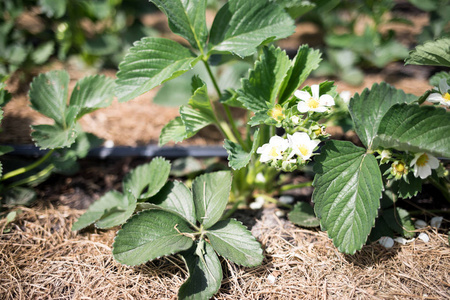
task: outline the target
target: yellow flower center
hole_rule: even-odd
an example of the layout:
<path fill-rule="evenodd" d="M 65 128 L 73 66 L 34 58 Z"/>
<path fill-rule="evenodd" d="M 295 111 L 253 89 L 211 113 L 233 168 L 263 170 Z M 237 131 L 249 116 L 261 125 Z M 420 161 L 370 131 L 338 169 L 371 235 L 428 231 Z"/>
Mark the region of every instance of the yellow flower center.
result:
<path fill-rule="evenodd" d="M 282 108 L 280 107 L 276 107 L 272 109 L 271 116 L 273 118 L 276 120 L 284 119 L 284 115 L 282 111 Z"/>
<path fill-rule="evenodd" d="M 308 100 L 307 104 L 309 108 L 314 109 L 318 108 L 319 107 L 319 103 L 318 99 L 312 98 L 312 97 Z"/>
<path fill-rule="evenodd" d="M 423 154 L 417 159 L 416 164 L 417 165 L 421 167 L 425 166 L 428 163 L 429 159 L 428 155 L 425 153 Z"/>
<path fill-rule="evenodd" d="M 298 148 L 300 152 L 303 156 L 307 156 L 309 151 L 308 148 L 304 145 L 299 145 Z"/>
<path fill-rule="evenodd" d="M 396 171 L 399 173 L 403 173 L 403 172 L 405 169 L 405 165 L 402 163 L 398 163 L 396 166 Z"/>
<path fill-rule="evenodd" d="M 269 154 L 271 158 L 272 156 L 273 158 L 278 157 L 279 154 L 278 153 L 276 148 L 274 147 L 273 147 L 270 152 Z"/>
<path fill-rule="evenodd" d="M 450 95 L 448 92 L 443 95 L 443 99 L 447 102 L 449 102 L 450 100 Z"/>

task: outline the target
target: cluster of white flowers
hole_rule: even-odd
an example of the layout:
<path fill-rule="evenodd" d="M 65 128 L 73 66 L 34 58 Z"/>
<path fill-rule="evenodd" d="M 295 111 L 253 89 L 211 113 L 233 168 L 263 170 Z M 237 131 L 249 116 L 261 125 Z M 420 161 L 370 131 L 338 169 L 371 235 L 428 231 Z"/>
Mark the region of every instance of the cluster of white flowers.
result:
<path fill-rule="evenodd" d="M 287 139 L 283 138 L 279 136 L 274 136 L 270 138 L 269 142 L 263 145 L 257 149 L 257 153 L 261 155 L 260 157 L 260 161 L 265 163 L 274 161 L 283 160 L 293 164 L 296 160 L 291 158 L 295 155 L 303 161 L 309 160 L 313 154 L 313 152 L 320 142 L 319 140 L 312 140 L 307 133 L 301 132 L 297 132 L 292 135 L 287 134 Z"/>

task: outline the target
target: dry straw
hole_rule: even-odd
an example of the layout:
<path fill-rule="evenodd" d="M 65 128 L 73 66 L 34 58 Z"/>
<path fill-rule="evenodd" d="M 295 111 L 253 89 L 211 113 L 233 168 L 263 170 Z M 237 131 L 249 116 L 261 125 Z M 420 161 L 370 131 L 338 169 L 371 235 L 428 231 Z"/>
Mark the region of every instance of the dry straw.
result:
<path fill-rule="evenodd" d="M 445 235 L 432 230 L 426 231 L 431 238 L 428 244 L 418 240 L 406 245 L 397 244 L 388 250 L 377 244 L 366 246 L 353 257 L 338 253 L 325 233 L 301 229 L 280 218 L 276 217 L 273 210 L 266 210 L 262 218 L 253 227 L 253 233 L 258 236 L 265 249 L 266 257 L 262 266 L 255 268 L 244 268 L 223 261 L 226 271 L 221 289 L 215 298 L 220 299 L 439 299 L 450 299 L 450 249 Z M 70 231 L 71 225 L 82 212 L 63 207 L 35 210 L 23 208 L 24 213 L 13 223 L 6 226 L 12 231 L 0 235 L 0 299 L 175 299 L 177 290 L 187 276 L 182 261 L 177 257 L 168 257 L 133 268 L 122 266 L 113 260 L 110 249 L 116 230 L 74 233 Z M 3 233 L 6 220 L 1 220 L 0 227 Z"/>

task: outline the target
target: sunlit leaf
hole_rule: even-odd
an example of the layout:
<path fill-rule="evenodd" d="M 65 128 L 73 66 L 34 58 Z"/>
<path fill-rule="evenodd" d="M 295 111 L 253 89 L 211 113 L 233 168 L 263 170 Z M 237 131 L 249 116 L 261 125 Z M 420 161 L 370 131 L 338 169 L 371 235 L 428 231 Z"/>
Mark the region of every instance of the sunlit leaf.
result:
<path fill-rule="evenodd" d="M 220 9 L 215 18 L 211 29 L 210 38 L 211 47 L 209 53 L 218 53 L 229 52 L 242 57 L 248 56 L 256 52 L 256 48 L 261 44 L 280 39 L 290 36 L 295 30 L 294 22 L 284 10 L 274 2 L 265 0 L 230 0 Z"/>
<path fill-rule="evenodd" d="M 433 41 L 429 41 L 422 45 L 417 46 L 416 48 L 409 53 L 409 57 L 405 60 L 405 64 L 426 65 L 430 65 L 443 66 L 450 67 L 450 38 L 443 38 Z"/>
<path fill-rule="evenodd" d="M 119 72 L 117 73 L 116 88 L 116 95 L 121 103 L 132 99 L 150 90 L 159 85 L 184 73 L 195 65 L 199 59 L 188 49 L 176 42 L 171 40 L 160 38 L 153 38 L 144 38 L 137 42 L 130 49 L 122 62 L 119 66 Z"/>
<path fill-rule="evenodd" d="M 261 245 L 259 243 L 247 228 L 237 221 L 233 219 L 229 219 L 220 221 L 210 228 L 208 229 L 207 234 L 212 246 L 220 255 L 237 264 L 244 266 L 256 266 L 261 264 L 264 257 L 262 253 Z"/>
<path fill-rule="evenodd" d="M 206 0 L 149 0 L 152 2 L 161 10 L 165 13 L 169 20 L 169 28 L 175 33 L 183 37 L 196 49 L 204 49 L 208 35 L 208 31 L 206 25 Z"/>
<path fill-rule="evenodd" d="M 375 141 L 378 145 L 387 148 L 394 148 L 401 151 L 408 151 L 417 153 L 422 152 L 426 152 L 439 157 L 445 157 L 450 158 L 450 113 L 444 109 L 432 106 L 424 106 L 399 104 L 392 107 L 386 114 L 380 123 L 378 131 L 378 135 Z"/>
<path fill-rule="evenodd" d="M 67 147 L 71 146 L 75 141 L 78 133 L 75 127 L 75 124 L 72 124 L 72 126 L 66 129 L 63 128 L 57 125 L 37 125 L 31 126 L 32 130 L 31 136 L 33 140 L 41 149 L 53 149 Z"/>
<path fill-rule="evenodd" d="M 196 211 L 197 220 L 207 229 L 216 223 L 222 216 L 227 204 L 231 187 L 231 173 L 228 171 L 221 171 L 217 172 L 204 174 L 196 177 L 192 185 L 192 189 Z"/>
<path fill-rule="evenodd" d="M 333 242 L 341 252 L 353 254 L 364 245 L 375 222 L 382 194 L 383 184 L 377 161 L 372 154 L 367 154 L 365 149 L 356 146 L 349 142 L 331 140 L 322 147 L 320 156 L 316 156 L 314 170 L 316 174 L 313 184 L 315 188 L 313 195 L 314 208 L 323 230 L 327 231 Z"/>
<path fill-rule="evenodd" d="M 117 233 L 113 246 L 113 256 L 120 263 L 132 266 L 142 264 L 148 261 L 162 256 L 169 255 L 188 249 L 192 246 L 193 240 L 182 233 L 193 233 L 187 223 L 180 217 L 174 214 L 160 210 L 146 210 L 139 213 L 128 220 Z"/>

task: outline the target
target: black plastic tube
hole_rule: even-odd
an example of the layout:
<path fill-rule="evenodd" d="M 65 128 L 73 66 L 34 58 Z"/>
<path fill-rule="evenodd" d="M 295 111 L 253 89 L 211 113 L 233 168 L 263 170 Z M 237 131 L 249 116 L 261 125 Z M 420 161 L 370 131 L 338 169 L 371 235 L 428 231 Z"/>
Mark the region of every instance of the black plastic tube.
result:
<path fill-rule="evenodd" d="M 100 147 L 91 149 L 86 157 L 103 159 L 125 157 L 153 157 L 160 156 L 168 158 L 188 157 L 188 156 L 200 158 L 205 157 L 227 157 L 228 155 L 225 149 L 220 146 L 190 146 L 184 147 L 180 146 L 168 147 L 159 147 L 155 145 L 149 145 L 145 146 L 131 147 L 126 146 L 106 147 Z M 49 150 L 41 150 L 37 147 L 32 145 L 9 145 L 15 149 L 7 154 L 19 156 L 31 156 L 35 157 L 44 155 Z"/>

